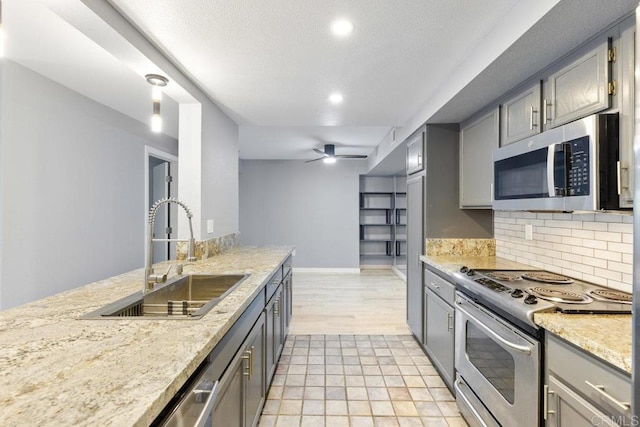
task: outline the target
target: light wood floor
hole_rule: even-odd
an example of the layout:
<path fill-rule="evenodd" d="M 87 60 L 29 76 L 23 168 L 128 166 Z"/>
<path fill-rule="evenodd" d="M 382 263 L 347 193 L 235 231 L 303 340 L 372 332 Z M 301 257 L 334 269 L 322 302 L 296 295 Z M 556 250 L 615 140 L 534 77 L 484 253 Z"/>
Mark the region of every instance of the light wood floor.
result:
<path fill-rule="evenodd" d="M 303 273 L 294 273 L 293 278 L 293 314 L 289 333 L 294 334 L 410 334 L 406 321 L 406 283 L 391 271 L 381 270 L 370 270 L 355 274 Z"/>

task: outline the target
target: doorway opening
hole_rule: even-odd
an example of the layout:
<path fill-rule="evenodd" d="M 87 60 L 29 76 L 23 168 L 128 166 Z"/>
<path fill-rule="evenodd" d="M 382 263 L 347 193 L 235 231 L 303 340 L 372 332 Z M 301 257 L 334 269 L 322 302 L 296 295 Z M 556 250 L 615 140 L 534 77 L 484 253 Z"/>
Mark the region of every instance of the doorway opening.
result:
<path fill-rule="evenodd" d="M 155 202 L 163 198 L 177 197 L 177 172 L 178 158 L 171 154 L 146 146 L 145 151 L 145 180 L 146 184 L 145 213 L 145 234 L 147 228 L 148 212 Z M 173 204 L 166 204 L 157 211 L 154 224 L 153 238 L 168 239 L 176 238 L 177 232 L 177 206 Z M 155 242 L 153 246 L 153 262 L 175 259 L 176 249 L 176 244 L 172 242 Z"/>

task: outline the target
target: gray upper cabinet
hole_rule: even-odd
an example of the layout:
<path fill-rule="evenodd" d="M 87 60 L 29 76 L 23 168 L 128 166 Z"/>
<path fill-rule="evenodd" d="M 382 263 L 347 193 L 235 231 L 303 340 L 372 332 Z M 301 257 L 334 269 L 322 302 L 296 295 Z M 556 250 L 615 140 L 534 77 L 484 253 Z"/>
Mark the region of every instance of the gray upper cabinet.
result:
<path fill-rule="evenodd" d="M 617 94 L 620 112 L 620 149 L 619 153 L 620 169 L 619 173 L 620 187 L 620 208 L 633 208 L 634 179 L 633 156 L 635 90 L 634 85 L 635 63 L 635 16 L 622 22 L 620 29 L 620 36 L 617 47 L 616 60 L 613 65 L 616 72 L 615 76 L 618 82 Z"/>
<path fill-rule="evenodd" d="M 492 152 L 499 146 L 499 107 L 487 114 L 462 126 L 460 133 L 460 208 L 491 208 L 492 202 L 493 172 L 493 163 Z"/>
<path fill-rule="evenodd" d="M 552 128 L 606 109 L 610 107 L 610 88 L 613 92 L 613 87 L 609 87 L 610 77 L 609 52 L 610 40 L 606 38 L 590 44 L 585 48 L 586 53 L 581 50 L 582 55 L 555 73 L 549 76 L 545 86 L 545 98 L 543 102 L 543 121 L 547 128 Z"/>
<path fill-rule="evenodd" d="M 424 128 L 422 128 L 410 137 L 407 142 L 407 150 L 406 171 L 408 175 L 424 170 L 424 153 L 425 135 Z"/>
<path fill-rule="evenodd" d="M 538 81 L 527 89 L 503 103 L 501 109 L 501 146 L 503 146 L 534 135 L 541 132 L 542 125 L 541 108 L 541 82 Z"/>

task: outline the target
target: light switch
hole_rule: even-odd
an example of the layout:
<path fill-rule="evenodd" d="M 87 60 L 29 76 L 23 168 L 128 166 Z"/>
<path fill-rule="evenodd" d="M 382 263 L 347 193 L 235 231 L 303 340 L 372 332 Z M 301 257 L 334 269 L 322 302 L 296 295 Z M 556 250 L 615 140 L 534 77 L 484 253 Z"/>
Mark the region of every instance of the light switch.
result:
<path fill-rule="evenodd" d="M 212 233 L 214 232 L 214 220 L 212 219 L 208 219 L 207 222 L 207 233 L 211 234 Z"/>

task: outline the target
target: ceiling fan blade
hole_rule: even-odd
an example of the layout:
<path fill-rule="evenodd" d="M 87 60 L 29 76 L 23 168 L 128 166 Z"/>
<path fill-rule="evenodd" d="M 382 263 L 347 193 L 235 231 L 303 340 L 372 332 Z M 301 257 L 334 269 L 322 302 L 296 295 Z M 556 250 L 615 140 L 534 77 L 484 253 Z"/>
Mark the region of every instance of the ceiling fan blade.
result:
<path fill-rule="evenodd" d="M 317 153 L 323 156 L 327 156 L 328 155 L 324 152 L 318 149 L 314 148 L 313 150 Z"/>
<path fill-rule="evenodd" d="M 357 159 L 363 159 L 369 157 L 366 155 L 337 155 L 334 157 L 338 158 L 342 158 Z"/>
<path fill-rule="evenodd" d="M 313 162 L 324 159 L 326 157 L 322 157 L 320 158 L 314 159 L 306 161 L 304 162 L 307 163 Z"/>

